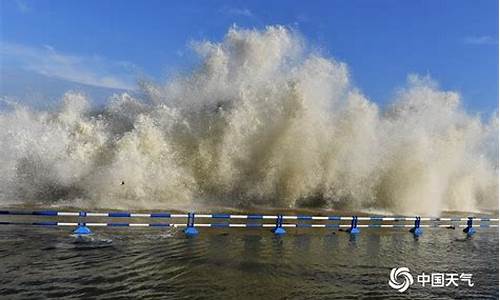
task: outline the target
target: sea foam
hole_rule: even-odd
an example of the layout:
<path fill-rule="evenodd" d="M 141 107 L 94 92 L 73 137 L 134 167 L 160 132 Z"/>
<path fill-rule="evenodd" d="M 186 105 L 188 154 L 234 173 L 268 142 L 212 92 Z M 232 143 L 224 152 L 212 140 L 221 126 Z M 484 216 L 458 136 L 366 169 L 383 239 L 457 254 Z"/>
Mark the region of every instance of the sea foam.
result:
<path fill-rule="evenodd" d="M 66 93 L 59 108 L 53 111 L 36 111 L 18 104 L 0 114 L 0 203 L 65 203 L 97 207 L 170 208 L 203 205 L 289 207 L 302 206 L 359 209 L 378 209 L 395 213 L 439 214 L 445 210 L 478 211 L 498 208 L 498 112 L 487 122 L 461 108 L 459 93 L 441 90 L 430 78 L 410 75 L 406 86 L 401 88 L 390 105 L 381 108 L 351 84 L 347 65 L 312 50 L 298 33 L 281 26 L 272 26 L 260 31 L 231 27 L 221 43 L 203 42 L 192 44 L 201 61 L 189 72 L 173 76 L 163 85 L 142 81 L 141 92 L 114 95 L 102 111 L 95 111 L 83 95 L 73 92 Z"/>

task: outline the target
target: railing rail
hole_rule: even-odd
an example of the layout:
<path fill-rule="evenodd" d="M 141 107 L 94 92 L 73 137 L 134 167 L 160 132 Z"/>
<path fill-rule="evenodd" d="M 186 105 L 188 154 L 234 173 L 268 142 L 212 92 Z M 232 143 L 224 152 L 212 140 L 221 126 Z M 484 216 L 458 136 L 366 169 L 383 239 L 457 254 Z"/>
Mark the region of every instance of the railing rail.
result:
<path fill-rule="evenodd" d="M 108 212 L 97 212 L 75 211 L 71 212 L 63 211 L 45 210 L 33 211 L 0 210 L 0 215 L 46 216 L 66 216 L 89 217 L 133 218 L 188 218 L 188 213 L 151 212 L 145 213 L 123 212 L 118 211 Z M 274 220 L 278 218 L 278 215 L 250 214 L 227 214 L 225 213 L 201 214 L 196 213 L 196 218 L 231 219 L 267 219 Z M 283 220 L 323 220 L 350 221 L 353 216 L 319 216 L 297 215 L 283 215 Z M 488 222 L 486 221 L 498 222 L 499 218 L 477 217 L 420 217 L 421 221 L 466 221 L 470 218 L 480 222 Z M 358 221 L 414 221 L 416 217 L 400 216 L 357 216 Z"/>

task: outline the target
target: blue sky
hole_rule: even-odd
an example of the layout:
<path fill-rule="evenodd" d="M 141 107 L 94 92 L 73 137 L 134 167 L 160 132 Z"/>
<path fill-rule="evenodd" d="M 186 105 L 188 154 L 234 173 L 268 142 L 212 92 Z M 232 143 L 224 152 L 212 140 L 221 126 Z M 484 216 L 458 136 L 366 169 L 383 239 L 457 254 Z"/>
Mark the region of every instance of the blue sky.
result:
<path fill-rule="evenodd" d="M 396 0 L 364 1 L 207 1 L 109 1 L 5 0 L 0 2 L 1 8 L 0 64 L 1 69 L 0 95 L 19 94 L 29 87 L 43 101 L 43 79 L 66 81 L 86 87 L 111 90 L 133 88 L 137 78 L 146 77 L 161 80 L 176 70 L 184 70 L 194 63 L 193 55 L 187 48 L 192 40 L 220 41 L 231 25 L 250 28 L 262 28 L 268 25 L 280 24 L 299 30 L 313 47 L 318 48 L 325 54 L 348 64 L 354 84 L 372 100 L 383 104 L 389 102 L 395 91 L 404 85 L 408 74 L 414 73 L 431 76 L 444 89 L 461 92 L 466 109 L 475 112 L 489 112 L 498 110 L 498 0 L 461 1 L 457 0 L 400 1 Z M 52 89 L 52 98 L 55 85 L 46 84 Z M 27 85 L 20 84 L 20 80 L 25 80 Z"/>

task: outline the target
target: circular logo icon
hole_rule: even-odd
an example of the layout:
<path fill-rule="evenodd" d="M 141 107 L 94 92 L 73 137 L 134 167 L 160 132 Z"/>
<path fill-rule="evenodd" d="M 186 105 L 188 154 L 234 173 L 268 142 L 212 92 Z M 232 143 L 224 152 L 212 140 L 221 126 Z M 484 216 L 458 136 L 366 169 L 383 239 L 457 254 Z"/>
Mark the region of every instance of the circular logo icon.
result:
<path fill-rule="evenodd" d="M 397 268 L 393 268 L 390 273 L 390 275 L 389 286 L 397 290 L 402 293 L 406 291 L 414 282 L 413 276 L 411 274 L 408 268 L 406 267 L 399 267 Z"/>

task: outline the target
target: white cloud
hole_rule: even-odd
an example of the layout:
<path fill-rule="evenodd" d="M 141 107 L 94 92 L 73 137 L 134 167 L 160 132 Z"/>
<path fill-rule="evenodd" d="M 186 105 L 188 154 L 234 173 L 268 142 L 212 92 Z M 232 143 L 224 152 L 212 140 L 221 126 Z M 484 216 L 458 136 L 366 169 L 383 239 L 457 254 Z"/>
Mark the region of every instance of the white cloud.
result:
<path fill-rule="evenodd" d="M 486 36 L 469 36 L 464 38 L 463 41 L 465 44 L 476 45 L 493 45 L 498 44 L 498 39 L 494 38 L 495 37 L 484 35 Z"/>
<path fill-rule="evenodd" d="M 0 62 L 0 66 L 11 66 L 38 73 L 46 76 L 58 78 L 78 83 L 102 87 L 122 89 L 134 89 L 135 85 L 134 66 L 127 62 L 121 62 L 111 61 L 96 55 L 92 56 L 80 56 L 67 54 L 56 51 L 51 45 L 44 45 L 41 47 L 32 47 L 18 44 L 3 42 L 0 48 L 0 54 L 2 58 Z"/>
<path fill-rule="evenodd" d="M 31 11 L 31 8 L 25 1 L 21 0 L 16 0 L 16 2 L 15 2 L 19 11 L 24 14 L 25 13 L 29 13 L 27 12 Z"/>

